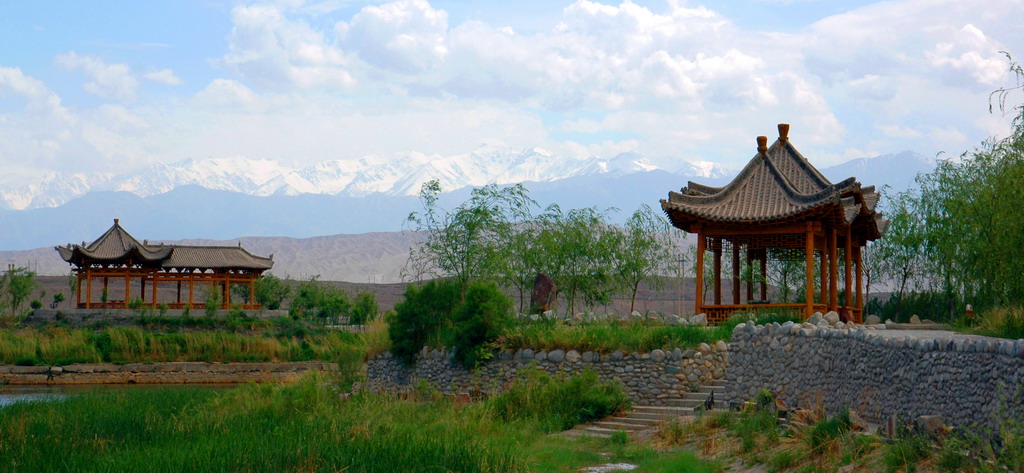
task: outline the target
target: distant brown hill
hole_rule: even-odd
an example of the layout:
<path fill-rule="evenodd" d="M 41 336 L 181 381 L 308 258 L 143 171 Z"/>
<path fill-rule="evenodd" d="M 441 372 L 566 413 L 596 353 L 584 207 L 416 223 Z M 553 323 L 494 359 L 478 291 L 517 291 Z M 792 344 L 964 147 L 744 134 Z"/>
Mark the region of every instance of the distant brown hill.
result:
<path fill-rule="evenodd" d="M 400 272 L 408 257 L 410 248 L 419 240 L 418 235 L 412 232 L 385 232 L 348 235 L 344 234 L 304 238 L 278 237 L 244 237 L 228 240 L 190 239 L 164 242 L 168 243 L 233 246 L 239 243 L 252 253 L 265 256 L 273 254 L 275 263 L 272 273 L 280 277 L 290 276 L 295 279 L 304 279 L 319 275 L 321 280 L 342 281 L 361 283 L 391 283 L 400 281 Z M 10 264 L 19 267 L 27 267 L 42 275 L 65 275 L 71 269 L 58 255 L 52 247 L 18 251 L 0 251 L 0 261 L 5 269 Z"/>

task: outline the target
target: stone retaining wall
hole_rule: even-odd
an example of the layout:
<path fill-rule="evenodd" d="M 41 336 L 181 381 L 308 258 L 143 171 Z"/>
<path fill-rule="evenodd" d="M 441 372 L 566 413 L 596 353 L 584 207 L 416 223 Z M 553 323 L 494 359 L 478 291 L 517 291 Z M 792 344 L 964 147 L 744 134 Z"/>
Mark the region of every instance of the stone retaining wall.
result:
<path fill-rule="evenodd" d="M 1000 404 L 1000 393 L 1005 394 L 1002 406 L 1009 412 L 1024 413 L 1024 393 L 1013 395 L 1024 379 L 1024 340 L 972 339 L 963 336 L 942 338 L 927 335 L 912 337 L 901 336 L 898 331 L 885 332 L 864 327 L 836 329 L 788 323 L 757 326 L 742 324 L 736 327 L 731 338 L 726 393 L 731 400 L 748 400 L 761 388 L 769 389 L 788 406 L 809 408 L 821 403 L 830 414 L 849 407 L 870 422 L 883 423 L 894 415 L 907 420 L 923 415 L 939 415 L 952 425 L 986 424 L 991 427 Z"/>
<path fill-rule="evenodd" d="M 141 364 L 137 363 L 120 365 L 110 364 L 76 364 L 65 366 L 0 366 L 0 384 L 23 385 L 117 384 L 169 384 L 192 383 L 239 383 L 259 381 L 292 381 L 311 371 L 332 371 L 337 369 L 336 364 L 315 362 L 252 363 L 165 362 L 161 363 Z"/>
<path fill-rule="evenodd" d="M 388 353 L 379 355 L 368 361 L 365 387 L 370 390 L 397 393 L 406 392 L 422 380 L 447 395 L 463 392 L 490 393 L 501 391 L 515 378 L 518 371 L 534 364 L 540 369 L 553 374 L 562 373 L 571 376 L 589 369 L 597 373 L 602 380 L 618 380 L 634 402 L 652 405 L 664 405 L 668 399 L 678 399 L 698 386 L 711 380 L 724 378 L 728 355 L 727 343 L 720 342 L 714 346 L 703 344 L 695 350 L 654 351 L 647 353 L 630 353 L 616 352 L 608 354 L 558 350 L 536 352 L 530 349 L 502 353 L 473 372 L 469 371 L 452 361 L 451 352 L 436 349 L 421 351 L 413 367 L 405 367 Z"/>

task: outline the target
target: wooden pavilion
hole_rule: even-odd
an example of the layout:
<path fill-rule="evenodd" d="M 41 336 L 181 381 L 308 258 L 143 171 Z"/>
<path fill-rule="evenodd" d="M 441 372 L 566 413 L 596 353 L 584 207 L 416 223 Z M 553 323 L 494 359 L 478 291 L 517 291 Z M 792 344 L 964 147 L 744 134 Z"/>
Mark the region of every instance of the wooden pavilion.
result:
<path fill-rule="evenodd" d="M 63 259 L 72 265 L 77 279 L 76 303 L 78 308 L 86 309 L 101 308 L 127 308 L 134 298 L 149 307 L 156 307 L 162 303 L 173 309 L 204 308 L 205 302 L 196 302 L 196 284 L 218 286 L 222 309 L 232 308 L 231 286 L 241 285 L 248 288 L 248 303 L 240 305 L 244 309 L 261 309 L 260 305 L 255 303 L 254 282 L 273 265 L 272 255 L 268 258 L 253 255 L 241 247 L 150 244 L 146 241 L 140 242 L 121 227 L 117 218 L 113 226 L 91 244 L 59 246 L 55 248 Z M 173 298 L 165 292 L 162 299 L 159 289 L 162 284 L 174 284 Z M 93 280 L 102 280 L 102 291 L 97 301 Z M 110 280 L 123 280 L 123 292 L 119 284 L 112 288 Z M 187 289 L 187 300 L 182 298 L 183 284 Z M 134 285 L 139 292 L 133 292 Z"/>
<path fill-rule="evenodd" d="M 844 320 L 860 322 L 863 316 L 862 247 L 881 236 L 888 223 L 875 209 L 880 196 L 872 186 L 862 186 L 853 176 L 834 185 L 803 157 L 788 140 L 789 124 L 779 124 L 779 139 L 768 148 L 766 136 L 757 137 L 757 153 L 732 182 L 723 187 L 713 187 L 691 182 L 679 192 L 670 192 L 668 200 L 661 200 L 662 208 L 674 226 L 697 236 L 695 313 L 705 313 L 711 322 L 723 321 L 732 313 L 761 307 L 795 309 L 803 312 L 805 319 L 817 311 L 837 311 Z M 769 258 L 776 260 L 803 260 L 806 271 L 806 285 L 802 303 L 769 302 L 765 277 Z M 732 255 L 732 301 L 726 305 L 722 302 L 722 252 Z M 706 251 L 711 251 L 713 259 L 713 302 L 705 301 L 704 263 Z M 758 299 L 754 298 L 754 278 L 747 277 L 745 295 L 741 291 L 741 262 L 746 262 L 747 274 L 760 273 Z M 841 258 L 843 265 L 844 298 L 840 302 L 838 265 Z M 815 290 L 816 279 L 820 290 Z"/>

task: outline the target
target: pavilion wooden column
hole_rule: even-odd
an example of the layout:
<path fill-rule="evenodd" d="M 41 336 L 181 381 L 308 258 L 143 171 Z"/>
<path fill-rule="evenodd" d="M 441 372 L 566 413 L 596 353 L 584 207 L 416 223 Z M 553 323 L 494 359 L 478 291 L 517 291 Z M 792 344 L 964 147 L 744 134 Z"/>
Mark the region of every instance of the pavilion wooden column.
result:
<path fill-rule="evenodd" d="M 154 272 L 152 275 L 152 304 L 156 305 L 158 301 L 158 290 L 159 280 L 157 274 Z"/>
<path fill-rule="evenodd" d="M 231 303 L 230 284 L 231 286 L 230 274 L 226 273 L 224 277 L 223 286 L 223 291 L 224 295 L 222 299 L 222 308 L 226 309 L 230 307 Z"/>
<path fill-rule="evenodd" d="M 76 308 L 80 307 L 81 305 L 82 282 L 81 271 L 78 271 L 76 275 L 76 286 L 77 284 L 76 291 Z"/>
<path fill-rule="evenodd" d="M 845 293 L 844 302 L 844 306 L 849 308 L 849 317 L 853 318 L 852 307 L 853 309 L 852 276 L 852 236 L 851 229 L 848 225 L 844 241 L 844 258 L 845 268 L 844 289 Z"/>
<path fill-rule="evenodd" d="M 181 290 L 182 284 L 180 278 L 177 282 L 176 287 L 176 303 L 179 304 L 181 303 Z M 180 272 L 179 274 L 179 279 L 180 277 Z"/>
<path fill-rule="evenodd" d="M 704 237 L 698 229 L 697 236 L 696 271 L 695 286 L 695 303 L 694 314 L 702 312 L 704 289 L 704 254 L 706 250 L 706 243 Z"/>
<path fill-rule="evenodd" d="M 760 298 L 763 302 L 768 299 L 767 292 L 767 249 L 763 249 L 765 250 L 761 250 L 760 267 L 760 273 L 761 278 L 760 287 Z"/>
<path fill-rule="evenodd" d="M 748 247 L 746 254 L 746 267 L 749 272 L 751 276 L 746 282 L 746 300 L 748 304 L 753 298 L 753 269 L 752 265 L 753 259 L 752 250 Z"/>
<path fill-rule="evenodd" d="M 721 238 L 715 238 L 713 242 L 713 247 L 712 249 L 714 258 L 713 262 L 714 294 L 714 301 L 715 305 L 720 305 L 722 293 L 721 288 L 721 269 L 722 257 Z"/>
<path fill-rule="evenodd" d="M 810 317 L 814 311 L 814 244 L 814 234 L 812 224 L 808 221 L 805 237 L 806 278 L 805 303 L 805 319 Z"/>
<path fill-rule="evenodd" d="M 87 309 L 91 308 L 92 282 L 91 269 L 87 269 L 86 272 L 87 289 L 86 290 L 86 307 Z"/>
<path fill-rule="evenodd" d="M 101 297 L 101 301 L 104 305 L 110 301 L 109 292 L 109 277 L 104 275 L 103 280 L 103 291 Z"/>
<path fill-rule="evenodd" d="M 829 309 L 834 311 L 838 309 L 837 264 L 837 230 L 833 227 L 828 233 L 829 270 Z"/>
<path fill-rule="evenodd" d="M 863 320 L 863 297 L 862 274 L 862 266 L 861 247 L 859 244 L 854 247 L 854 261 L 856 265 L 856 306 L 861 312 L 861 317 Z"/>
<path fill-rule="evenodd" d="M 194 286 L 194 271 L 190 270 L 189 273 L 189 297 L 188 302 L 190 310 L 193 304 Z"/>
<path fill-rule="evenodd" d="M 741 287 L 740 276 L 740 250 L 738 245 L 733 244 L 732 253 L 732 290 L 733 304 L 740 304 L 740 291 Z"/>
<path fill-rule="evenodd" d="M 124 277 L 125 287 L 125 303 L 127 304 L 131 301 L 130 294 L 130 276 L 126 273 Z"/>
<path fill-rule="evenodd" d="M 147 276 L 148 275 L 144 274 L 140 276 L 140 292 L 141 296 L 144 300 L 146 294 Z"/>
<path fill-rule="evenodd" d="M 249 302 L 251 305 L 255 305 L 254 285 L 256 277 L 251 277 L 249 280 Z"/>

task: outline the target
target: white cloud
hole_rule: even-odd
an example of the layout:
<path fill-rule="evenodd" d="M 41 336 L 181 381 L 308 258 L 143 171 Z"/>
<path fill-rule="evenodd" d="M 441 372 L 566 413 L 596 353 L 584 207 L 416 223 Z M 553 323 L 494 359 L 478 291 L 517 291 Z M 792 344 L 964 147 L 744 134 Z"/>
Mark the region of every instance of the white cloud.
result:
<path fill-rule="evenodd" d="M 86 55 L 80 55 L 74 51 L 56 56 L 55 62 L 68 70 L 80 70 L 92 80 L 83 85 L 83 89 L 88 93 L 107 98 L 128 102 L 134 101 L 136 97 L 136 91 L 139 85 L 138 79 L 133 75 L 129 66 L 124 64 L 107 64 L 101 59 Z"/>
<path fill-rule="evenodd" d="M 237 6 L 230 12 L 233 25 L 229 38 L 229 52 L 220 60 L 228 69 L 255 85 L 275 90 L 285 90 L 296 87 L 302 89 L 321 87 L 332 87 L 349 88 L 356 82 L 345 68 L 347 60 L 328 43 L 323 33 L 315 30 L 304 21 L 287 18 L 285 6 L 265 5 L 249 6 Z"/>
<path fill-rule="evenodd" d="M 364 61 L 377 67 L 402 73 L 419 73 L 430 69 L 444 59 L 449 51 L 444 42 L 448 24 L 446 11 L 433 9 L 426 0 L 401 0 L 376 6 L 367 6 L 354 16 L 350 24 L 340 23 L 335 27 L 343 47 L 352 50 Z"/>
<path fill-rule="evenodd" d="M 985 35 L 980 29 L 971 24 L 967 24 L 952 34 L 952 41 L 938 43 L 933 50 L 924 54 L 932 64 L 938 68 L 950 68 L 968 75 L 978 82 L 986 86 L 991 87 L 998 85 L 1005 77 L 1007 69 L 1005 57 L 999 52 L 1005 48 Z"/>
<path fill-rule="evenodd" d="M 145 79 L 161 84 L 171 86 L 177 86 L 183 84 L 183 81 L 178 77 L 177 77 L 171 69 L 164 69 L 160 70 L 152 71 L 143 75 Z"/>

